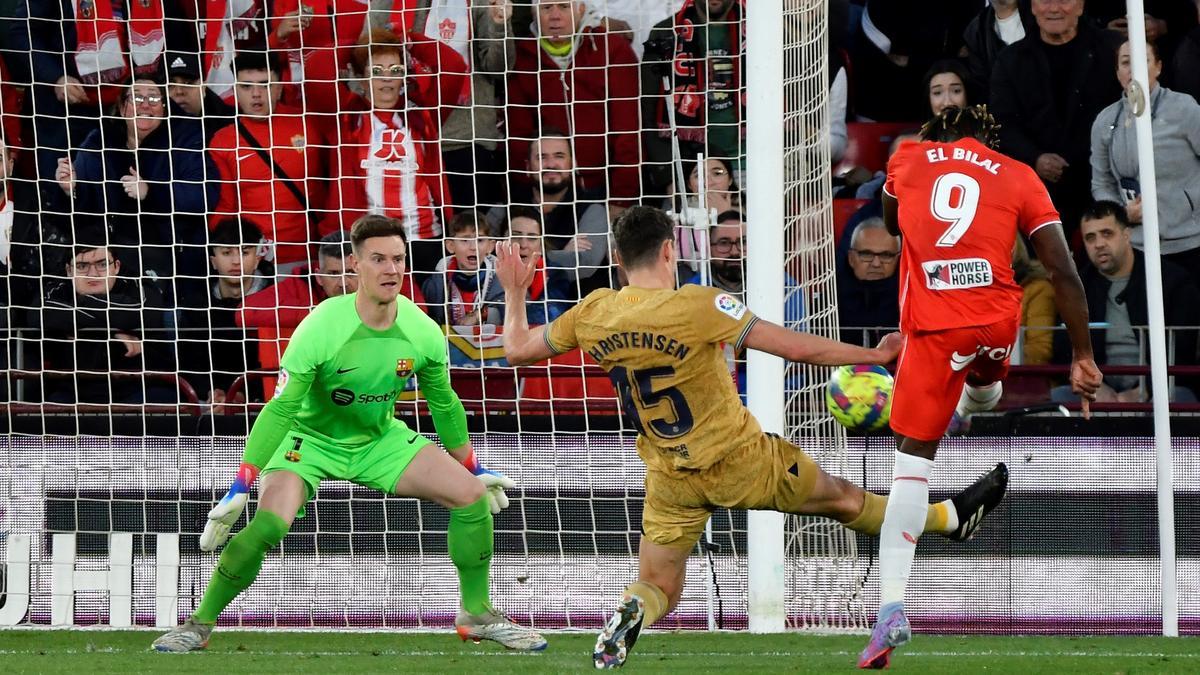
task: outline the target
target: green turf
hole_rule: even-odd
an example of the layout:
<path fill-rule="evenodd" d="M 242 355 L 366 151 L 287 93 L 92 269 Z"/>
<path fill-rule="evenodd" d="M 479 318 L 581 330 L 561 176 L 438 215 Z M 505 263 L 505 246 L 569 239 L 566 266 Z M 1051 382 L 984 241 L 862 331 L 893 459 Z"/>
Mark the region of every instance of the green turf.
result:
<path fill-rule="evenodd" d="M 218 631 L 206 652 L 181 655 L 151 653 L 149 646 L 157 633 L 145 631 L 0 631 L 0 673 L 102 673 L 169 672 L 223 675 L 230 673 L 467 673 L 482 675 L 584 672 L 591 669 L 590 658 L 593 636 L 585 634 L 552 634 L 548 650 L 541 654 L 513 654 L 491 644 L 463 644 L 451 633 L 396 634 L 392 633 L 258 632 Z M 894 658 L 892 671 L 925 675 L 985 672 L 1030 674 L 1037 673 L 1200 673 L 1200 642 L 1193 638 L 1122 637 L 1072 638 L 1020 637 L 945 637 L 920 635 Z M 624 672 L 717 673 L 851 672 L 855 656 L 866 640 L 864 636 L 847 636 L 646 633 L 639 642 Z"/>

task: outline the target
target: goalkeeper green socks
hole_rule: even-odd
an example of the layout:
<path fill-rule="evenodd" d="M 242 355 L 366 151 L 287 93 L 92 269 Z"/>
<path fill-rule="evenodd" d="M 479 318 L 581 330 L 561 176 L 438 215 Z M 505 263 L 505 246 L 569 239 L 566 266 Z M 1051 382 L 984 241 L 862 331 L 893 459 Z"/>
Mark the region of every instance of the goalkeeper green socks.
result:
<path fill-rule="evenodd" d="M 250 586 L 257 576 L 268 551 L 278 545 L 287 533 L 289 526 L 278 515 L 264 510 L 258 510 L 247 526 L 227 543 L 219 559 L 219 563 L 192 618 L 199 623 L 214 624 L 222 610 L 241 592 Z"/>
<path fill-rule="evenodd" d="M 493 519 L 486 494 L 476 502 L 465 507 L 450 509 L 450 518 L 447 535 L 449 555 L 458 572 L 462 605 L 468 614 L 481 614 L 489 610 L 489 578 L 490 564 L 493 552 Z"/>

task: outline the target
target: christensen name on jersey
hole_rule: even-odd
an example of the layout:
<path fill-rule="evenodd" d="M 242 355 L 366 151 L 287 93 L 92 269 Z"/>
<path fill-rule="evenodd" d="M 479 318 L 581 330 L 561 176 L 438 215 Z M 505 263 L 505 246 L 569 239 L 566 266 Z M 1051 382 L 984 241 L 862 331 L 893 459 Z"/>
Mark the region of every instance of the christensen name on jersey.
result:
<path fill-rule="evenodd" d="M 725 357 L 723 344 L 732 344 L 739 352 L 746 335 L 757 319 L 741 302 L 713 287 L 689 285 L 677 290 L 626 287 L 618 291 L 600 288 L 549 325 L 546 332 L 547 345 L 559 354 L 580 347 L 608 373 L 617 390 L 625 417 L 638 431 L 637 451 L 649 468 L 666 471 L 703 469 L 717 462 L 734 449 L 759 438 L 762 430 L 739 399 Z"/>

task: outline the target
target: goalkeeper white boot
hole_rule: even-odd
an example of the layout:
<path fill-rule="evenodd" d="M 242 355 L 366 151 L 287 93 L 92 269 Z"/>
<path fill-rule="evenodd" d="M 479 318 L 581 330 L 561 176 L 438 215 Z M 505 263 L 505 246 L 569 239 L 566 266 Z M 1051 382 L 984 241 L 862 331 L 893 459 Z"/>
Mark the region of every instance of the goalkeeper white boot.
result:
<path fill-rule="evenodd" d="M 182 653 L 201 650 L 207 647 L 213 626 L 196 622 L 190 616 L 185 622 L 163 635 L 153 642 L 153 648 L 159 652 Z"/>
<path fill-rule="evenodd" d="M 478 614 L 470 614 L 460 608 L 455 621 L 457 633 L 463 641 L 470 639 L 477 643 L 483 640 L 491 640 L 509 649 L 523 651 L 543 651 L 547 646 L 546 640 L 534 630 L 517 625 L 502 613 L 489 606 L 485 612 Z"/>
<path fill-rule="evenodd" d="M 644 601 L 636 595 L 627 594 L 622 598 L 622 603 L 606 624 L 604 629 L 597 638 L 593 655 L 595 669 L 611 669 L 623 666 L 640 633 L 644 615 Z"/>

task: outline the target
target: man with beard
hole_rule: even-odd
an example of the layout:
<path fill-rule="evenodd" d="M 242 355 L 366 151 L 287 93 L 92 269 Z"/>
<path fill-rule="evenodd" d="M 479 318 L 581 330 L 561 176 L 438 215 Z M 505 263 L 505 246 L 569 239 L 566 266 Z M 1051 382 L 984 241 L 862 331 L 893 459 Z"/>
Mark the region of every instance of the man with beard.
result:
<path fill-rule="evenodd" d="M 546 128 L 530 147 L 526 165 L 532 179 L 528 185 L 517 181 L 511 187 L 511 204 L 532 207 L 540 211 L 543 221 L 546 269 L 563 271 L 569 287 L 578 291 L 571 299 L 584 297 L 594 289 L 608 286 L 608 274 L 598 274 L 599 269 L 608 269 L 608 242 L 609 220 L 602 193 L 584 190 L 577 185 L 572 139 L 559 129 Z M 495 226 L 511 215 L 506 213 L 504 207 L 495 207 L 488 214 L 488 222 Z"/>
<path fill-rule="evenodd" d="M 838 311 L 841 341 L 855 344 L 864 344 L 894 329 L 899 325 L 898 283 L 897 271 L 899 262 L 900 239 L 890 234 L 881 218 L 873 217 L 863 221 L 854 228 L 848 250 L 843 249 L 838 266 Z M 866 330 L 883 327 L 888 330 Z"/>

